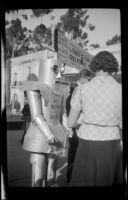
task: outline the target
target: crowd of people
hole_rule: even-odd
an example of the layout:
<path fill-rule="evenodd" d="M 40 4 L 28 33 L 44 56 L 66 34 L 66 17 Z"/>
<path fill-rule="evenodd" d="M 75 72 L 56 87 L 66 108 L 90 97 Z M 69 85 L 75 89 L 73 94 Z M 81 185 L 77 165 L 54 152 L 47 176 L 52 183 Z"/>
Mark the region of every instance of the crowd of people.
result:
<path fill-rule="evenodd" d="M 79 80 L 74 84 L 70 84 L 70 94 L 66 101 L 67 127 L 70 131 L 68 133 L 69 146 L 68 151 L 68 155 L 67 180 L 69 187 L 84 186 L 110 186 L 119 185 L 123 184 L 123 169 L 122 160 L 123 156 L 122 154 L 123 150 L 122 135 L 122 85 L 118 82 L 114 76 L 118 71 L 118 63 L 116 59 L 110 52 L 106 51 L 102 51 L 97 54 L 92 60 L 89 66 L 89 70 L 81 70 L 79 74 Z M 55 138 L 47 144 L 53 145 L 51 144 L 55 142 Z M 26 117 L 26 113 L 24 110 L 23 113 Z M 40 160 L 40 166 L 43 165 Z"/>

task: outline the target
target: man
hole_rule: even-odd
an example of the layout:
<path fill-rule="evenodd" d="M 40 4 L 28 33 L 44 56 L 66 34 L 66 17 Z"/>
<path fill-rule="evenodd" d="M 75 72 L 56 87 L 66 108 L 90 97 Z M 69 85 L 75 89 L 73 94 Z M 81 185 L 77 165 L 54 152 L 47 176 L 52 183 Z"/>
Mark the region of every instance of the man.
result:
<path fill-rule="evenodd" d="M 32 81 L 31 77 L 30 78 L 31 81 L 25 81 L 23 87 L 27 94 L 28 101 L 31 115 L 31 122 L 24 139 L 23 145 L 23 149 L 27 151 L 31 152 L 30 161 L 32 168 L 32 187 L 46 187 L 50 182 L 50 186 L 54 186 L 55 182 L 56 175 L 55 162 L 55 152 L 60 149 L 63 149 L 67 136 L 62 124 L 61 120 L 65 110 L 64 108 L 66 97 L 68 90 L 64 89 L 60 89 L 59 85 L 54 81 L 58 78 L 61 78 L 61 67 L 57 60 L 49 59 L 40 60 L 38 81 Z"/>

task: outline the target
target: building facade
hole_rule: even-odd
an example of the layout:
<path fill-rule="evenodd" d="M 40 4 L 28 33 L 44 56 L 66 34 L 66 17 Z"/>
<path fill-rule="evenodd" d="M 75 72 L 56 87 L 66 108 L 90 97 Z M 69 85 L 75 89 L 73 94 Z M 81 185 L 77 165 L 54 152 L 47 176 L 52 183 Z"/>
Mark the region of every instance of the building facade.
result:
<path fill-rule="evenodd" d="M 55 58 L 56 56 L 56 54 L 51 51 L 45 50 L 46 51 L 41 51 L 23 56 L 18 57 L 11 59 L 11 74 L 10 91 L 10 97 L 11 113 L 13 114 L 17 114 L 17 113 L 22 111 L 23 107 L 24 107 L 25 97 L 22 85 L 23 81 L 26 81 L 29 75 L 32 74 L 34 75 L 32 76 L 38 77 L 39 63 L 41 59 L 50 58 Z M 17 111 L 14 107 L 15 96 L 17 99 L 17 100 L 20 105 L 20 109 Z"/>

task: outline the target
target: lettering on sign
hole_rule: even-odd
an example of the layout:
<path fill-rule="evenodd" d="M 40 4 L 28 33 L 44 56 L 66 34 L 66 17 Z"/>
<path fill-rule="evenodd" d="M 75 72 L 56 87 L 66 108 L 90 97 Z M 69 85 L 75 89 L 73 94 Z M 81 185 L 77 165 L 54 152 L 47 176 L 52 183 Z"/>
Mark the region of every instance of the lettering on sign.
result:
<path fill-rule="evenodd" d="M 55 98 L 53 94 L 51 101 L 50 110 L 50 119 L 53 124 L 56 125 L 59 120 L 60 116 L 60 114 L 61 104 L 60 106 L 61 101 L 60 100 L 62 99 L 58 98 Z"/>
<path fill-rule="evenodd" d="M 80 68 L 85 68 L 85 67 L 87 68 L 92 58 L 92 55 L 87 52 L 83 49 L 77 44 L 75 42 L 71 41 L 64 36 L 59 30 L 58 32 L 58 50 L 57 55 L 58 53 L 58 59 L 62 61 L 60 62 L 66 62 L 66 64 L 75 68 L 82 69 Z"/>

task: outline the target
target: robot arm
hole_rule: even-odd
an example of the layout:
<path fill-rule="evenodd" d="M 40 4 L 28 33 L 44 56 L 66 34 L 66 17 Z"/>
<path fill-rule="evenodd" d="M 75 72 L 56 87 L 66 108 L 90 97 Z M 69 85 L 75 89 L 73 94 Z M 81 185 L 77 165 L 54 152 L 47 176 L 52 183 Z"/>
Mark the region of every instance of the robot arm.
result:
<path fill-rule="evenodd" d="M 37 91 L 27 91 L 27 95 L 30 109 L 31 114 L 32 122 L 35 123 L 41 132 L 45 137 L 47 141 L 52 143 L 52 142 L 55 138 L 45 120 L 43 116 L 42 106 L 40 93 L 36 90 Z"/>

